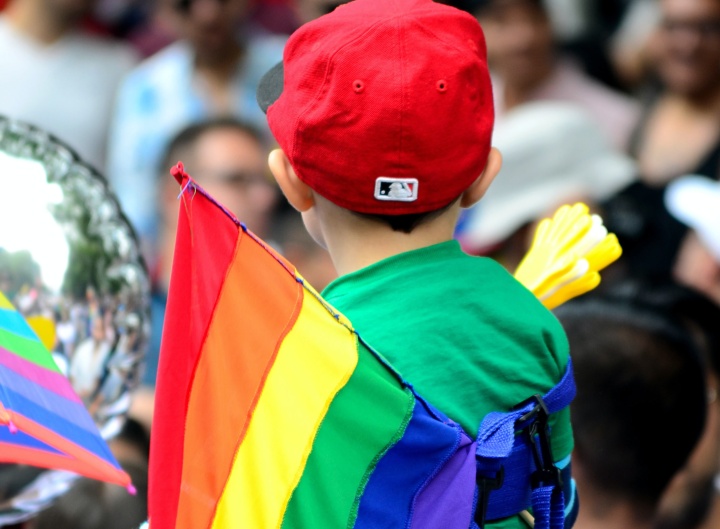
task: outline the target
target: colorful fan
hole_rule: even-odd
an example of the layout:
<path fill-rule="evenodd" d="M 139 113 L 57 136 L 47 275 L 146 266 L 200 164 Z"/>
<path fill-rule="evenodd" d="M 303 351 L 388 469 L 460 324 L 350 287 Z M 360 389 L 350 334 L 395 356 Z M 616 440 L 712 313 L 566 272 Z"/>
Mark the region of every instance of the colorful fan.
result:
<path fill-rule="evenodd" d="M 27 322 L 2 293 L 0 293 L 0 462 L 30 465 L 45 468 L 71 471 L 83 476 L 124 486 L 133 491 L 129 476 L 119 466 L 88 412 L 68 381 L 58 369 L 51 355 Z"/>

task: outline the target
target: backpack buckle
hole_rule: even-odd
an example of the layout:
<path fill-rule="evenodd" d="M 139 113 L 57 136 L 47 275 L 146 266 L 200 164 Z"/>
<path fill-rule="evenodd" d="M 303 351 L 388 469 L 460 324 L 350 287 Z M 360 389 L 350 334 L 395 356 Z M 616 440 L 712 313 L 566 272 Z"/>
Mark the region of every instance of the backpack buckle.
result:
<path fill-rule="evenodd" d="M 477 504 L 475 512 L 475 521 L 480 529 L 484 528 L 489 502 L 490 492 L 501 488 L 504 481 L 504 466 L 500 466 L 494 477 L 480 476 L 479 474 L 476 479 L 478 490 Z"/>
<path fill-rule="evenodd" d="M 521 423 L 528 423 L 524 429 L 531 447 L 536 470 L 530 476 L 532 489 L 544 486 L 562 487 L 562 480 L 560 470 L 554 465 L 551 448 L 549 430 L 549 414 L 548 409 L 541 395 L 536 394 L 516 406 L 517 409 L 523 408 L 535 401 L 534 407 L 517 421 Z"/>

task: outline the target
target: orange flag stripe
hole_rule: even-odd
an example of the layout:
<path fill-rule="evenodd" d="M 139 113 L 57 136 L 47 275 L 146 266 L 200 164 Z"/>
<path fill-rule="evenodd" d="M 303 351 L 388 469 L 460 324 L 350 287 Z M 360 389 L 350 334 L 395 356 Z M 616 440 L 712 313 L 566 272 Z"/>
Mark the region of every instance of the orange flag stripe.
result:
<path fill-rule="evenodd" d="M 186 414 L 184 449 L 185 454 L 176 529 L 209 527 L 231 470 L 237 449 L 244 437 L 251 417 L 281 343 L 295 323 L 302 305 L 303 289 L 298 283 L 288 280 L 287 271 L 273 262 L 273 257 L 247 235 L 240 233 L 234 257 L 229 267 L 213 316 L 194 377 Z"/>

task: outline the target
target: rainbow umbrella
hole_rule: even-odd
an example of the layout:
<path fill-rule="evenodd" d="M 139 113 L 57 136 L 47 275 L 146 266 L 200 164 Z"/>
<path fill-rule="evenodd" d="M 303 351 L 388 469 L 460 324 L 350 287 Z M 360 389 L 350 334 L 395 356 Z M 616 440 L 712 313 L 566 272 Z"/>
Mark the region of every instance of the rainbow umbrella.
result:
<path fill-rule="evenodd" d="M 58 369 L 50 353 L 24 318 L 0 291 L 0 462 L 30 465 L 45 468 L 71 471 L 83 476 L 124 486 L 133 491 L 129 476 L 118 464 L 90 415 L 66 378 Z"/>

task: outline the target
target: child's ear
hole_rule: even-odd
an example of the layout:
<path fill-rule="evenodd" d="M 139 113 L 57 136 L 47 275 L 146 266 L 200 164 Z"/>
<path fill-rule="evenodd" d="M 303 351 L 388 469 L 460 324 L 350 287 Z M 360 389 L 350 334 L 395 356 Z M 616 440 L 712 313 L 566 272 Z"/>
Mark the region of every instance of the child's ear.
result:
<path fill-rule="evenodd" d="M 501 154 L 495 147 L 491 148 L 486 166 L 483 172 L 467 190 L 461 195 L 460 205 L 464 208 L 468 208 L 474 205 L 481 199 L 500 170 L 502 165 L 502 158 Z"/>
<path fill-rule="evenodd" d="M 291 206 L 301 213 L 306 211 L 313 207 L 315 203 L 313 193 L 310 187 L 300 180 L 296 174 L 284 152 L 280 149 L 275 149 L 270 154 L 268 160 L 269 167 L 282 192 L 287 199 Z"/>

